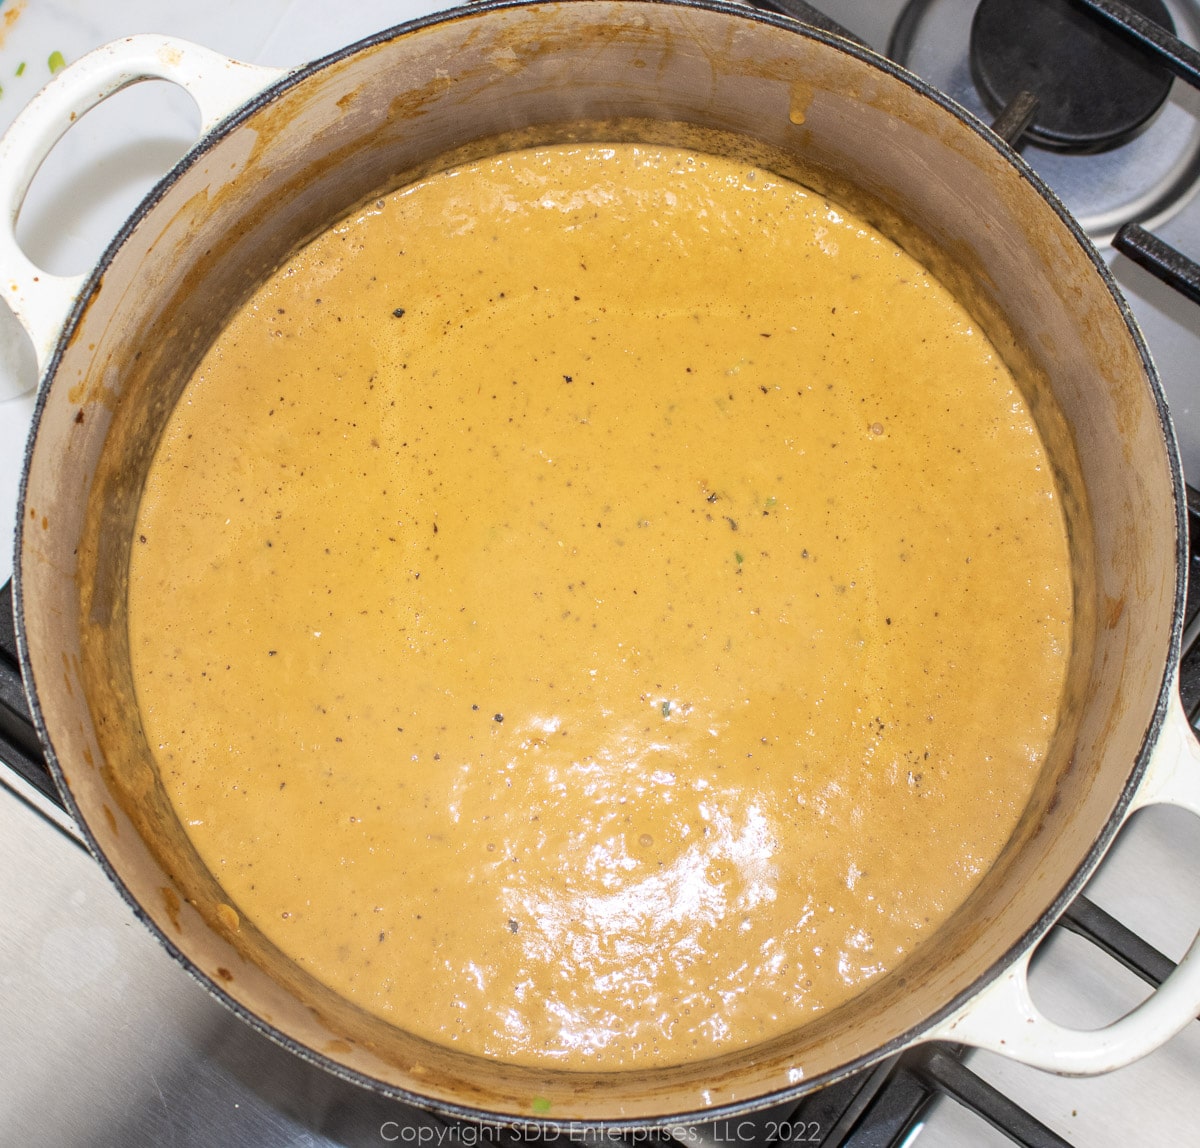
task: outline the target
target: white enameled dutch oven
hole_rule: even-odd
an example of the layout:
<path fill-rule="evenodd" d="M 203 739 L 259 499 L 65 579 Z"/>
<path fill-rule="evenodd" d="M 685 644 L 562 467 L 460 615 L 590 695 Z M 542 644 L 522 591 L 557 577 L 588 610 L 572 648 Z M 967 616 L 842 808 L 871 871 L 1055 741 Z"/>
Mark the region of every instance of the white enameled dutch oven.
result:
<path fill-rule="evenodd" d="M 883 59 L 840 38 L 724 2 L 484 3 L 386 32 L 294 72 L 245 66 L 189 44 L 146 35 L 110 44 L 65 69 L 20 115 L 0 145 L 0 291 L 32 336 L 43 375 L 23 479 L 16 603 L 22 663 L 33 712 L 58 784 L 98 859 L 163 945 L 233 1011 L 295 1052 L 363 1085 L 454 1115 L 647 1126 L 685 1115 L 719 1118 L 809 1091 L 916 1042 L 942 1038 L 989 1048 L 1051 1071 L 1099 1073 L 1144 1055 L 1200 1013 L 1200 946 L 1194 945 L 1167 983 L 1127 1016 L 1098 1031 L 1073 1031 L 1047 1019 L 1030 999 L 1026 968 L 1032 948 L 1085 883 L 1129 814 L 1151 803 L 1172 802 L 1200 814 L 1200 756 L 1176 695 L 1185 568 L 1184 488 L 1162 393 L 1138 331 L 1104 264 L 1068 215 L 1008 146 L 946 99 Z M 235 914 L 186 841 L 152 766 L 133 699 L 127 648 L 125 587 L 134 517 L 144 476 L 166 417 L 200 355 L 246 294 L 298 246 L 365 199 L 448 163 L 517 144 L 615 138 L 673 142 L 736 152 L 826 192 L 874 220 L 957 291 L 1022 381 L 1056 471 L 1071 535 L 1077 620 L 1062 717 L 1037 789 L 1010 843 L 961 910 L 894 972 L 791 1035 L 714 1059 L 650 1072 L 565 1073 L 477 1059 L 412 1037 L 333 994 Z M 90 276 L 57 279 L 29 263 L 14 239 L 14 220 L 37 166 L 73 120 L 120 88 L 153 77 L 181 84 L 201 108 L 203 137 L 131 217 Z"/>

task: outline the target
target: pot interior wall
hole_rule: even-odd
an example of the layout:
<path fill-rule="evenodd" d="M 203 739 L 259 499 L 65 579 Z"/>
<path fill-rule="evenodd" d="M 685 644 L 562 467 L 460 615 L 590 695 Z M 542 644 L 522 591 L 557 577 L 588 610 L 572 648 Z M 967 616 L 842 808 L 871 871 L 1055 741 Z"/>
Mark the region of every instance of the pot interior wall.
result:
<path fill-rule="evenodd" d="M 824 1080 L 920 1031 L 1032 931 L 1109 829 L 1163 691 L 1176 603 L 1176 483 L 1160 410 L 1137 341 L 1088 252 L 1026 179 L 973 130 L 887 70 L 791 29 L 723 9 L 599 1 L 476 10 L 398 37 L 385 37 L 282 86 L 187 161 L 117 243 L 66 341 L 43 404 L 28 472 L 20 575 L 23 619 L 39 703 L 59 767 L 105 861 L 158 930 L 237 1005 L 331 1063 L 443 1104 L 462 1104 L 504 1114 L 566 1118 L 639 1120 L 706 1109 Z M 1062 723 L 1034 799 L 1006 852 L 961 912 L 896 973 L 790 1038 L 701 1064 L 653 1073 L 571 1076 L 477 1061 L 412 1038 L 338 998 L 282 956 L 229 904 L 187 843 L 156 775 L 140 728 L 128 665 L 124 585 L 139 493 L 162 427 L 192 368 L 234 308 L 294 249 L 363 200 L 459 158 L 524 144 L 577 138 L 638 138 L 734 152 L 803 180 L 864 214 L 913 251 L 966 301 L 1023 383 L 1057 471 L 1074 549 L 1077 625 Z"/>

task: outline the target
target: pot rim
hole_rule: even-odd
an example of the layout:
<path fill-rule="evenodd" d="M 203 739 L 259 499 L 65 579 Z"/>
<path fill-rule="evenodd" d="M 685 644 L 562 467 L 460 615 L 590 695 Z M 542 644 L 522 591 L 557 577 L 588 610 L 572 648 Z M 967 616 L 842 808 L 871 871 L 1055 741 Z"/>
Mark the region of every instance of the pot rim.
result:
<path fill-rule="evenodd" d="M 613 0 L 631 7 L 650 5 L 699 10 L 770 25 L 814 41 L 868 65 L 905 84 L 976 135 L 1002 157 L 1056 214 L 1059 220 L 1087 256 L 1115 304 L 1136 347 L 1155 406 L 1171 476 L 1175 516 L 1175 588 L 1169 646 L 1152 718 L 1112 813 L 1080 864 L 1053 901 L 983 974 L 915 1026 L 837 1068 L 770 1093 L 696 1111 L 637 1118 L 591 1118 L 568 1121 L 572 1130 L 626 1132 L 719 1122 L 795 1101 L 918 1043 L 1011 968 L 1051 929 L 1093 874 L 1115 838 L 1138 791 L 1174 695 L 1184 620 L 1188 550 L 1186 491 L 1176 438 L 1163 388 L 1136 319 L 1102 256 L 1057 196 L 1012 146 L 954 100 L 899 64 L 857 42 L 787 17 L 731 0 Z M 212 996 L 263 1036 L 301 1058 L 352 1084 L 435 1114 L 477 1124 L 557 1132 L 565 1121 L 538 1114 L 511 1117 L 417 1094 L 351 1069 L 294 1038 L 252 1012 L 201 970 L 145 911 L 101 849 L 72 792 L 58 758 L 37 696 L 25 632 L 22 556 L 26 517 L 24 513 L 31 463 L 48 394 L 65 351 L 113 259 L 131 235 L 184 173 L 243 123 L 286 92 L 324 70 L 366 50 L 432 26 L 517 9 L 560 6 L 570 0 L 483 0 L 452 7 L 387 28 L 296 68 L 274 80 L 201 137 L 141 201 L 110 242 L 85 281 L 63 324 L 40 380 L 20 477 L 13 581 L 13 610 L 20 666 L 32 717 L 56 786 L 89 851 L 137 917 L 175 961 Z"/>

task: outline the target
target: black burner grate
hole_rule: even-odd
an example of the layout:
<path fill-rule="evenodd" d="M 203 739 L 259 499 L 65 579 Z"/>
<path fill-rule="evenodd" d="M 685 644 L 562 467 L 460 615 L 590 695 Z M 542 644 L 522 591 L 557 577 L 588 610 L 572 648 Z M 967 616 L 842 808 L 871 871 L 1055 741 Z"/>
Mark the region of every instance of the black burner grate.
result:
<path fill-rule="evenodd" d="M 11 581 L 0 588 L 0 759 L 10 766 L 36 791 L 57 805 L 61 805 L 59 794 L 46 766 L 32 721 L 20 674 L 13 616 L 12 586 Z"/>

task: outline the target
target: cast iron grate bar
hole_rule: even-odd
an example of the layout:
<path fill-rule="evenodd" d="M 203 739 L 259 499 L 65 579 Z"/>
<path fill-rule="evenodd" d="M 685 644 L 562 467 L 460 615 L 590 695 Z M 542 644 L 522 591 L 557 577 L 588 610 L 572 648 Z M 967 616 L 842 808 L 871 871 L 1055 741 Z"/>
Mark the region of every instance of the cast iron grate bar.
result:
<path fill-rule="evenodd" d="M 884 1087 L 878 1090 L 859 1122 L 845 1134 L 821 1143 L 823 1148 L 896 1148 L 906 1142 L 912 1130 L 935 1098 L 937 1089 L 913 1073 L 906 1065 L 907 1054 L 900 1058 Z"/>
<path fill-rule="evenodd" d="M 1032 1148 L 1071 1148 L 1071 1145 L 994 1087 L 962 1064 L 960 1059 L 947 1053 L 942 1046 L 931 1045 L 914 1050 L 910 1070 L 923 1081 L 969 1109 L 1018 1144 Z"/>
<path fill-rule="evenodd" d="M 1189 535 L 1189 562 L 1185 625 L 1182 641 L 1179 680 L 1181 702 L 1193 728 L 1200 737 L 1200 493 L 1188 486 L 1187 492 Z"/>
<path fill-rule="evenodd" d="M 1015 147 L 1018 141 L 1033 121 L 1039 106 L 1038 97 L 1030 91 L 1022 90 L 1015 95 L 991 124 L 992 130 L 1008 144 Z"/>
<path fill-rule="evenodd" d="M 1059 925 L 1084 938 L 1152 986 L 1157 988 L 1175 968 L 1175 963 L 1081 893 L 1068 908 L 1059 921 Z"/>
<path fill-rule="evenodd" d="M 1074 0 L 1127 38 L 1189 85 L 1200 90 L 1200 52 L 1119 0 Z M 1135 222 L 1123 224 L 1113 239 L 1113 247 L 1153 275 L 1194 302 L 1200 303 L 1200 265 Z"/>
<path fill-rule="evenodd" d="M 897 1055 L 875 1066 L 803 1098 L 782 1124 L 784 1130 L 816 1128 L 821 1148 L 841 1148 L 851 1142 L 849 1137 L 864 1124 L 864 1117 L 878 1101 L 879 1097 L 896 1089 L 895 1071 L 901 1057 Z M 780 1148 L 795 1141 L 795 1137 L 779 1136 L 769 1143 L 768 1148 Z"/>
<path fill-rule="evenodd" d="M 1187 487 L 1187 506 L 1189 529 L 1189 574 L 1179 679 L 1181 701 L 1192 725 L 1200 737 L 1200 729 L 1196 729 L 1200 721 L 1200 491 Z"/>
<path fill-rule="evenodd" d="M 1135 222 L 1123 224 L 1114 236 L 1113 243 L 1114 248 L 1146 270 L 1168 286 L 1179 292 L 1193 302 L 1200 303 L 1200 265 Z"/>
<path fill-rule="evenodd" d="M 1029 1148 L 1073 1148 L 1067 1142 L 964 1065 L 967 1047 L 935 1042 L 908 1050 L 872 1069 L 803 1099 L 781 1127 L 791 1131 L 818 1128 L 820 1148 L 898 1148 L 905 1145 L 934 1100 L 944 1096 L 966 1107 L 1017 1144 Z M 824 1110 L 819 1106 L 826 1093 L 849 1086 L 854 1090 L 848 1104 L 842 1094 Z M 793 1138 L 770 1141 L 764 1148 L 777 1148 L 800 1142 Z"/>
<path fill-rule="evenodd" d="M 38 792 L 58 806 L 62 804 L 57 788 L 46 766 L 32 721 L 19 669 L 12 600 L 12 586 L 10 581 L 0 588 L 0 758 Z"/>
<path fill-rule="evenodd" d="M 1075 0 L 1076 3 L 1086 7 L 1116 30 L 1155 58 L 1170 71 L 1194 87 L 1200 87 L 1200 52 L 1120 0 Z"/>

